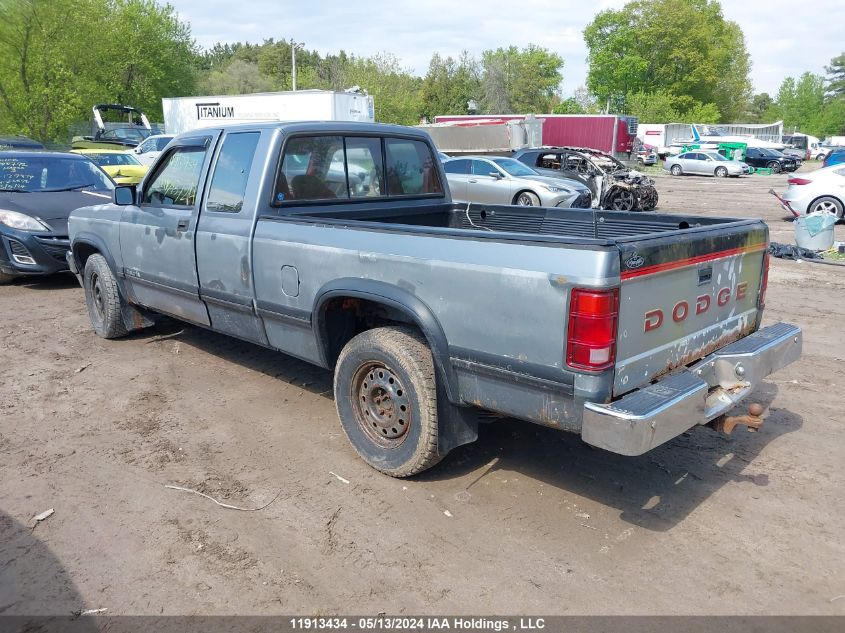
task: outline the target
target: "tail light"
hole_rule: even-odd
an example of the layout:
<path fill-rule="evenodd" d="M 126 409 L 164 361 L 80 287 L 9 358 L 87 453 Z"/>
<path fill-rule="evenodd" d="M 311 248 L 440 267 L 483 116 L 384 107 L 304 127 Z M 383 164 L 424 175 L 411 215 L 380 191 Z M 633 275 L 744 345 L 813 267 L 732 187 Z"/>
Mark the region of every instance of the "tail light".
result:
<path fill-rule="evenodd" d="M 763 269 L 760 289 L 758 303 L 758 308 L 761 309 L 765 307 L 765 296 L 767 288 L 770 262 L 770 253 L 765 251 L 763 263 Z"/>
<path fill-rule="evenodd" d="M 791 185 L 804 185 L 811 184 L 812 180 L 807 179 L 798 177 L 793 178 L 789 178 L 787 182 Z"/>
<path fill-rule="evenodd" d="M 607 369 L 614 364 L 615 358 L 618 317 L 619 288 L 603 290 L 574 288 L 570 295 L 566 362 L 569 367 L 582 370 L 597 371 Z"/>

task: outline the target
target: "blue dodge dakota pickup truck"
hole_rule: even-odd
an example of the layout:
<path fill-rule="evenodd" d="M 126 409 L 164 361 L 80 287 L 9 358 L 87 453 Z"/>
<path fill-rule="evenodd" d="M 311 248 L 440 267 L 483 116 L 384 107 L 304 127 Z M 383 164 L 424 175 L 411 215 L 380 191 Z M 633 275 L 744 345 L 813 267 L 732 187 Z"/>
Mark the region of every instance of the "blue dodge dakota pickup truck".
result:
<path fill-rule="evenodd" d="M 801 329 L 783 322 L 761 328 L 767 272 L 767 225 L 757 220 L 453 203 L 431 139 L 422 131 L 397 126 L 340 122 L 261 123 L 195 131 L 174 138 L 138 187 L 116 187 L 113 203 L 79 209 L 70 215 L 68 263 L 83 285 L 92 326 L 98 335 L 112 339 L 151 325 L 161 313 L 334 369 L 334 396 L 341 424 L 353 447 L 368 464 L 391 476 L 409 476 L 431 467 L 456 446 L 476 439 L 479 408 L 576 433 L 590 444 L 625 455 L 638 455 L 700 424 L 728 431 L 737 423 L 759 427 L 761 410 L 739 417 L 730 412 L 765 376 L 800 357 Z"/>

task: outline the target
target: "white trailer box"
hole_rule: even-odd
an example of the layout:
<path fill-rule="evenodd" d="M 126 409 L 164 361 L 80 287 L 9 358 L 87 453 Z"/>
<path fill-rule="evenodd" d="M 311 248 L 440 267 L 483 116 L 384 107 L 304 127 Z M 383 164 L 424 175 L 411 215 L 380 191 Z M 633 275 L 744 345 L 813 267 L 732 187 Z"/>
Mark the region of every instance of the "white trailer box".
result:
<path fill-rule="evenodd" d="M 165 129 L 168 134 L 179 134 L 189 130 L 219 126 L 225 124 L 249 123 L 260 121 L 333 120 L 374 122 L 374 97 L 356 92 L 338 92 L 318 90 L 302 90 L 285 92 L 170 98 L 162 98 Z"/>

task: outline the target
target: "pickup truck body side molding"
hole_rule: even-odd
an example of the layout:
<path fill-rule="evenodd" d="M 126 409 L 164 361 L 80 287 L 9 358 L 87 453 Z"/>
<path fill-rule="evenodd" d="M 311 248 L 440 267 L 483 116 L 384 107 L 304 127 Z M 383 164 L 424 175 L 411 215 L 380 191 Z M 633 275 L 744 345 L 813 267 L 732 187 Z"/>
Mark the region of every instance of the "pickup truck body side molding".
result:
<path fill-rule="evenodd" d="M 312 313 L 306 310 L 291 307 L 264 300 L 257 300 L 256 305 L 258 314 L 263 317 L 273 318 L 282 321 L 307 328 L 311 328 L 312 324 Z"/>
<path fill-rule="evenodd" d="M 359 298 L 383 304 L 399 310 L 420 328 L 430 347 L 436 369 L 441 378 L 449 401 L 455 404 L 461 404 L 456 374 L 451 364 L 447 339 L 440 324 L 428 306 L 412 293 L 397 286 L 375 280 L 356 278 L 341 278 L 325 284 L 316 295 L 312 319 L 315 333 L 324 366 L 332 368 L 335 359 L 329 357 L 330 351 L 329 338 L 325 318 L 325 306 L 332 298 L 341 297 Z"/>
<path fill-rule="evenodd" d="M 477 351 L 451 346 L 450 352 L 452 364 L 466 371 L 483 374 L 542 389 L 550 390 L 572 396 L 574 392 L 574 374 L 565 370 L 560 370 L 530 363 L 516 359 L 505 358 Z"/>

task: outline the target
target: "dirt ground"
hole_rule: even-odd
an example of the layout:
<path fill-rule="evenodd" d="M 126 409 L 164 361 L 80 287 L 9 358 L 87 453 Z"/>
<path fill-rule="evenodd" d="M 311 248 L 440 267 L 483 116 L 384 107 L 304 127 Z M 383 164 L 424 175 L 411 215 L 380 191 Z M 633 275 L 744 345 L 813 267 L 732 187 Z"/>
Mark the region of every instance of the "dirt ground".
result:
<path fill-rule="evenodd" d="M 90 331 L 81 289 L 71 276 L 17 282 L 0 290 L 0 614 L 66 614 L 77 609 L 108 609 L 108 614 L 330 614 L 335 612 L 409 614 L 845 614 L 845 476 L 845 342 L 845 271 L 829 266 L 773 260 L 765 322 L 784 320 L 801 325 L 805 334 L 803 359 L 768 379 L 755 396 L 772 408 L 762 431 L 724 437 L 701 427 L 637 459 L 592 449 L 575 436 L 517 421 L 503 421 L 482 428 L 478 443 L 457 450 L 437 468 L 411 480 L 394 480 L 373 471 L 355 456 L 336 421 L 329 373 L 264 349 L 172 321 L 116 342 L 99 339 Z M 767 189 L 785 189 L 785 176 L 732 179 L 658 177 L 661 211 L 766 218 L 775 241 L 791 242 L 791 226 Z M 236 506 L 255 508 L 277 499 L 260 512 L 229 511 L 200 496 L 164 487 L 169 484 L 196 489 Z M 32 517 L 52 507 L 55 513 L 32 529 Z M 838 225 L 836 239 L 845 240 L 845 225 Z"/>

